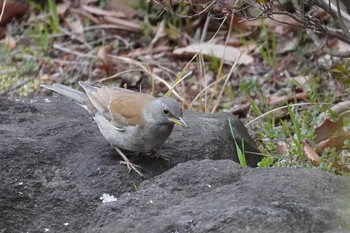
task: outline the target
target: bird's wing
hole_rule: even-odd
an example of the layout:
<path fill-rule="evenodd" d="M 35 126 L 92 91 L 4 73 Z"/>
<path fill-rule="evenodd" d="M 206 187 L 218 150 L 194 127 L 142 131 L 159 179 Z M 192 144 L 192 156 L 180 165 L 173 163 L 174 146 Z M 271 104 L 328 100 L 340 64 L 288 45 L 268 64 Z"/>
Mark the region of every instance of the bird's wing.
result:
<path fill-rule="evenodd" d="M 137 92 L 131 93 L 123 93 L 117 96 L 110 102 L 109 107 L 110 114 L 114 124 L 123 126 L 130 125 L 134 126 L 139 125 L 143 126 L 144 122 L 143 117 L 143 109 L 149 104 L 153 97 Z"/>
<path fill-rule="evenodd" d="M 113 87 L 113 88 L 102 86 L 104 87 L 98 87 L 86 82 L 81 82 L 80 84 L 84 89 L 93 106 L 94 106 L 99 113 L 104 115 L 118 130 L 125 131 L 125 126 L 130 125 L 143 125 L 143 120 L 142 113 L 143 107 L 147 106 L 154 97 L 142 93 L 131 91 L 126 89 Z"/>

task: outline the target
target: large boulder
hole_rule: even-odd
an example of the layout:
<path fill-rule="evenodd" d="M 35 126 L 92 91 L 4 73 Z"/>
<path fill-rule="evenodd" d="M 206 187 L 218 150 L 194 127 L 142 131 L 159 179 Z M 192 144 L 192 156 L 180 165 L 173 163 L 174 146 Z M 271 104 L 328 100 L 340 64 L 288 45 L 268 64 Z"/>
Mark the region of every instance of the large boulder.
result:
<path fill-rule="evenodd" d="M 14 102 L 0 97 L 0 232 L 177 232 L 323 232 L 327 230 L 342 230 L 349 226 L 345 220 L 348 215 L 347 183 L 348 179 L 317 171 L 302 169 L 271 169 L 241 168 L 237 163 L 235 140 L 239 145 L 243 142 L 248 164 L 253 167 L 261 159 L 253 141 L 239 120 L 231 118 L 234 131 L 234 140 L 228 126 L 229 114 L 205 114 L 186 112 L 184 117 L 190 128 L 185 129 L 178 126 L 159 152 L 171 158 L 169 162 L 147 156 L 140 157 L 134 153 L 129 154 L 131 161 L 142 166 L 146 181 L 133 172 L 128 173 L 127 168 L 119 163 L 121 159 L 108 142 L 103 138 L 94 122 L 85 110 L 66 98 L 58 97 L 46 99 L 38 99 L 25 102 Z M 118 199 L 109 203 L 104 203 L 99 199 L 105 194 L 113 195 Z"/>
<path fill-rule="evenodd" d="M 327 232 L 349 232 L 350 218 L 348 178 L 337 177 L 327 173 L 309 169 L 276 168 L 264 169 L 243 169 L 237 164 L 229 160 L 202 160 L 183 163 L 160 175 L 142 183 L 136 192 L 123 194 L 114 202 L 102 204 L 98 207 L 89 225 L 83 230 L 90 233 L 103 232 L 142 232 L 147 233 L 180 232 L 196 233 L 209 232 L 269 233 L 276 232 L 280 233 Z"/>

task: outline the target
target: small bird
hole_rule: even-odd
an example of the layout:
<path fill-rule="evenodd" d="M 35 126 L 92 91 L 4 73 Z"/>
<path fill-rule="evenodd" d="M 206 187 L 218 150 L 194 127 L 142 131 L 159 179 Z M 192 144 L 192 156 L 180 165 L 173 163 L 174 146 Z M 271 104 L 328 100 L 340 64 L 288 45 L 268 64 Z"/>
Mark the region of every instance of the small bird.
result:
<path fill-rule="evenodd" d="M 136 152 L 148 152 L 155 153 L 169 136 L 173 130 L 174 124 L 187 128 L 188 127 L 183 118 L 183 111 L 180 103 L 170 97 L 162 97 L 156 98 L 150 95 L 117 87 L 98 86 L 81 80 L 78 84 L 83 88 L 85 92 L 80 91 L 61 84 L 45 85 L 40 86 L 56 92 L 72 99 L 89 112 L 93 117 L 105 139 L 111 143 L 124 160 L 122 163 L 127 165 L 129 172 L 133 170 L 141 176 L 144 176 L 138 169 L 140 166 L 133 164 L 129 160 L 119 148 Z"/>

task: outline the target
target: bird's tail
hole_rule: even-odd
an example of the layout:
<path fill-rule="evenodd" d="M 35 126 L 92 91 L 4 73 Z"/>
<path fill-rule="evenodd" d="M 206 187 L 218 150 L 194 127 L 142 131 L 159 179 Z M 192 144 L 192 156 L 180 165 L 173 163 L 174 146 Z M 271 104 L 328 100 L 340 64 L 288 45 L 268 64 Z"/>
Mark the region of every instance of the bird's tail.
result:
<path fill-rule="evenodd" d="M 44 85 L 40 85 L 45 88 L 56 92 L 72 99 L 82 106 L 86 105 L 86 102 L 88 99 L 87 95 L 83 92 L 64 85 L 60 84 L 47 85 L 43 84 Z"/>

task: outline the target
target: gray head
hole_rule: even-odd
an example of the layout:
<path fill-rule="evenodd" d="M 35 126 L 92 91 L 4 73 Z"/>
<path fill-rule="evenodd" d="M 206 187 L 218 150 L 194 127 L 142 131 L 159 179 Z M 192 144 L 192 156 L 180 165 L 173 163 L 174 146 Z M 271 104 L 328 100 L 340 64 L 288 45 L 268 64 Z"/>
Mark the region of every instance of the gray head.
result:
<path fill-rule="evenodd" d="M 155 98 L 149 106 L 149 109 L 151 109 L 149 116 L 151 118 L 159 124 L 176 124 L 187 128 L 188 127 L 184 120 L 182 119 L 183 115 L 183 111 L 181 106 L 179 102 L 178 102 L 174 99 L 170 97 L 162 97 L 158 98 Z"/>

